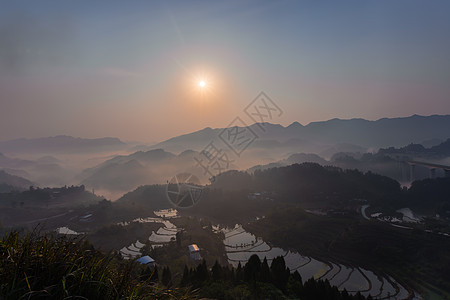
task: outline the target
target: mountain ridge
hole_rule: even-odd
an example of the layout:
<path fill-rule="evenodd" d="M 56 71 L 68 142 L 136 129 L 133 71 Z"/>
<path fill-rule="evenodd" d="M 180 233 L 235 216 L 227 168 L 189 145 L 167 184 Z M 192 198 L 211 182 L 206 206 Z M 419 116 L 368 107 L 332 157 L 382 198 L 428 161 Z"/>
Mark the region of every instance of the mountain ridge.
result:
<path fill-rule="evenodd" d="M 15 190 L 23 190 L 33 185 L 34 184 L 30 181 L 24 178 L 9 173 L 2 169 L 0 169 L 0 192 L 9 192 Z"/>
<path fill-rule="evenodd" d="M 75 137 L 67 135 L 56 135 L 56 136 L 33 138 L 21 138 L 3 141 L 0 141 L 0 152 L 7 153 L 55 153 L 94 152 L 103 149 L 122 149 L 128 145 L 117 138 L 113 137 L 91 138 L 87 138 Z"/>
<path fill-rule="evenodd" d="M 399 147 L 412 142 L 418 143 L 424 140 L 437 139 L 445 140 L 450 137 L 450 132 L 445 129 L 450 128 L 450 115 L 438 115 L 422 116 L 417 114 L 407 117 L 383 118 L 373 121 L 360 118 L 344 119 L 335 118 L 325 121 L 318 121 L 303 125 L 296 121 L 287 126 L 268 123 L 255 123 L 248 126 L 258 135 L 258 139 L 276 140 L 280 142 L 285 142 L 289 140 L 303 140 L 307 142 L 327 145 L 342 144 L 346 143 L 374 149 L 395 146 Z M 161 148 L 173 152 L 180 152 L 187 149 L 200 150 L 219 135 L 225 128 L 207 128 L 173 137 L 151 146 L 149 149 Z"/>

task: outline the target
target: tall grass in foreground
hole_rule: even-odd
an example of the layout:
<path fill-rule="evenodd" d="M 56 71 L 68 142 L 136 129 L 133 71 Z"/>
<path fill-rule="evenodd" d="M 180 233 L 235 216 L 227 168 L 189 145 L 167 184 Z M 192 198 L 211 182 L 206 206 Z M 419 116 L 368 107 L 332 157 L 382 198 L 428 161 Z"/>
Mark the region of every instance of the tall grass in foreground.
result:
<path fill-rule="evenodd" d="M 79 238 L 72 238 L 51 234 L 45 234 L 41 235 L 35 232 L 22 235 L 16 232 L 11 232 L 2 237 L 0 241 L 0 300 L 7 299 L 26 299 L 37 298 L 60 299 L 175 299 L 187 299 L 193 297 L 180 290 L 169 290 L 162 287 L 159 283 L 140 276 L 142 268 L 132 261 L 125 261 L 113 255 L 108 255 L 96 250 L 88 243 Z"/>

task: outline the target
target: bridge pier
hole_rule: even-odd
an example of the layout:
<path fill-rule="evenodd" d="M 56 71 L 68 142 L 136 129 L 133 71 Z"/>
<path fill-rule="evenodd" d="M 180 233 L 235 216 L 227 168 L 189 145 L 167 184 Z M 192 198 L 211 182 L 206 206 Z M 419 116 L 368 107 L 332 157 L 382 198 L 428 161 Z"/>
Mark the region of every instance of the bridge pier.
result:
<path fill-rule="evenodd" d="M 430 176 L 429 174 L 430 178 L 430 179 L 434 179 L 436 176 L 436 169 L 434 168 L 430 168 L 429 170 L 430 172 Z"/>
<path fill-rule="evenodd" d="M 408 180 L 407 177 L 407 164 L 401 163 L 400 162 L 401 175 L 402 181 L 405 182 Z"/>
<path fill-rule="evenodd" d="M 450 169 L 444 169 L 445 177 L 450 177 Z"/>
<path fill-rule="evenodd" d="M 410 168 L 410 181 L 413 182 L 414 180 L 414 174 L 415 168 L 415 164 L 411 164 L 411 163 L 409 164 Z"/>
<path fill-rule="evenodd" d="M 418 165 L 423 166 L 429 169 L 429 178 L 431 179 L 436 178 L 436 169 L 440 169 L 444 170 L 445 176 L 446 177 L 450 177 L 450 166 L 424 162 L 414 161 L 410 160 L 405 162 L 408 163 L 410 167 L 410 176 L 411 182 L 415 180 L 415 175 L 414 170 L 415 172 L 415 166 Z"/>

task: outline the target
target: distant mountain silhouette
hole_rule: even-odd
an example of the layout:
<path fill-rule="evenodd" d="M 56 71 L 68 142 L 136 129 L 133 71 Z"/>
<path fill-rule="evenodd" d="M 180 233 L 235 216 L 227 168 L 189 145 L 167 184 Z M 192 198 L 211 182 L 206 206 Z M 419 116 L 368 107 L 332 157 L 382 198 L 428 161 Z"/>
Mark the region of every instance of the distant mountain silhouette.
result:
<path fill-rule="evenodd" d="M 424 147 L 429 148 L 433 146 L 439 145 L 441 143 L 445 141 L 443 139 L 439 139 L 435 138 L 434 139 L 430 139 L 420 142 Z"/>
<path fill-rule="evenodd" d="M 78 176 L 78 180 L 89 188 L 113 191 L 127 192 L 141 185 L 154 184 L 164 184 L 174 176 L 179 173 L 184 172 L 189 172 L 193 173 L 199 171 L 195 164 L 194 157 L 199 153 L 191 150 L 186 150 L 178 155 L 159 149 L 144 151 L 139 151 L 129 155 L 120 155 L 106 161 L 92 168 L 86 169 Z"/>
<path fill-rule="evenodd" d="M 47 186 L 62 186 L 68 184 L 70 180 L 70 178 L 74 176 L 72 172 L 63 167 L 58 159 L 50 156 L 46 156 L 33 160 L 27 160 L 16 158 L 12 158 L 6 155 L 0 153 L 0 168 L 13 175 L 24 177 L 32 181 L 37 185 L 42 187 Z"/>
<path fill-rule="evenodd" d="M 259 136 L 249 148 L 283 148 L 294 153 L 299 151 L 319 153 L 337 145 L 347 145 L 351 147 L 370 148 L 375 150 L 379 148 L 392 146 L 397 147 L 413 142 L 418 144 L 422 141 L 439 140 L 446 140 L 450 135 L 450 115 L 440 115 L 424 116 L 414 115 L 409 117 L 397 118 L 385 118 L 374 121 L 362 119 L 351 119 L 347 120 L 333 119 L 327 121 L 313 122 L 305 126 L 295 122 L 286 127 L 276 124 L 265 123 L 248 126 Z M 208 143 L 219 135 L 225 129 L 221 128 L 214 129 L 206 128 L 199 131 L 175 137 L 152 146 L 153 149 L 160 148 L 170 151 L 180 152 L 187 149 L 202 150 Z M 328 151 L 327 156 L 331 156 L 334 151 Z M 343 151 L 343 149 L 337 149 L 334 153 Z M 260 130 L 260 126 L 264 127 L 264 131 Z"/>
<path fill-rule="evenodd" d="M 227 169 L 247 169 L 251 171 L 289 165 L 296 163 L 313 162 L 323 165 L 333 165 L 345 168 L 357 168 L 363 171 L 371 171 L 387 175 L 402 181 L 404 176 L 395 159 L 381 153 L 376 155 L 365 153 L 369 150 L 375 151 L 385 145 L 398 147 L 412 142 L 444 140 L 448 138 L 450 125 L 450 116 L 432 116 L 426 117 L 414 115 L 406 118 L 382 119 L 373 122 L 361 119 L 344 120 L 334 119 L 328 121 L 311 123 L 305 126 L 295 122 L 286 127 L 276 124 L 265 123 L 251 125 L 250 128 L 258 137 L 239 158 L 233 154 L 218 136 L 223 132 L 224 128 L 209 128 L 172 138 L 156 145 L 147 151 L 138 151 L 132 154 L 115 156 L 92 168 L 84 170 L 78 178 L 78 182 L 97 189 L 115 190 L 124 192 L 146 184 L 164 183 L 177 173 L 190 172 L 196 175 L 203 172 L 196 164 L 195 157 L 213 141 L 218 148 L 227 151 L 233 162 Z M 431 147 L 437 151 L 444 145 Z M 264 127 L 264 133 L 260 127 Z"/>
<path fill-rule="evenodd" d="M 290 165 L 295 164 L 301 164 L 307 162 L 313 163 L 317 163 L 323 166 L 330 164 L 330 162 L 315 154 L 298 153 L 290 155 L 287 159 L 283 159 L 277 162 L 271 163 L 264 165 L 258 165 L 248 169 L 248 171 L 253 172 L 256 170 L 263 170 L 272 168 L 277 167 L 281 167 Z"/>
<path fill-rule="evenodd" d="M 36 162 L 30 160 L 26 160 L 15 158 L 11 158 L 7 156 L 2 153 L 0 153 L 0 168 L 11 168 L 13 169 L 18 168 L 16 169 L 31 167 L 37 164 L 36 163 Z"/>
<path fill-rule="evenodd" d="M 400 182 L 406 183 L 411 180 L 408 166 L 406 161 L 411 160 L 417 160 L 437 164 L 450 165 L 450 139 L 437 145 L 427 148 L 420 144 L 415 144 L 411 143 L 406 146 L 398 148 L 393 147 L 383 148 L 375 153 L 365 153 L 357 151 L 353 152 L 340 152 L 336 153 L 328 160 L 325 159 L 315 154 L 310 154 L 300 153 L 294 154 L 285 159 L 270 163 L 257 165 L 248 169 L 248 171 L 253 172 L 257 170 L 263 170 L 271 168 L 287 166 L 296 163 L 301 163 L 308 162 L 317 163 L 323 166 L 331 165 L 346 169 L 357 169 L 363 172 L 368 171 L 390 177 Z M 415 172 L 414 180 L 429 178 L 429 170 L 423 167 L 417 166 Z M 438 177 L 444 176 L 443 170 L 437 170 L 435 175 Z"/>
<path fill-rule="evenodd" d="M 0 170 L 0 192 L 8 192 L 14 190 L 22 190 L 30 187 L 30 186 L 34 184 L 30 181 L 21 177 L 9 174 L 3 170 Z"/>
<path fill-rule="evenodd" d="M 128 190 L 132 186 L 138 186 L 145 183 L 146 178 L 148 178 L 145 167 L 135 160 L 129 160 L 131 161 L 120 163 L 111 163 L 105 164 L 98 168 L 87 178 L 83 182 L 86 186 L 97 188 L 101 188 L 119 190 Z"/>
<path fill-rule="evenodd" d="M 399 148 L 391 147 L 383 149 L 380 149 L 379 153 L 386 154 L 390 154 L 405 155 L 415 157 L 417 156 L 422 157 L 426 156 L 432 159 L 436 159 L 448 157 L 450 156 L 450 139 L 447 140 L 437 145 L 427 148 L 420 144 L 416 144 L 412 143 L 406 146 Z"/>
<path fill-rule="evenodd" d="M 34 153 L 73 153 L 96 152 L 100 151 L 121 149 L 125 148 L 127 144 L 121 141 L 117 138 L 113 138 L 109 137 L 92 139 L 80 138 L 70 137 L 72 136 L 58 135 L 60 136 L 29 139 L 23 138 L 0 142 L 0 152 L 7 153 Z"/>

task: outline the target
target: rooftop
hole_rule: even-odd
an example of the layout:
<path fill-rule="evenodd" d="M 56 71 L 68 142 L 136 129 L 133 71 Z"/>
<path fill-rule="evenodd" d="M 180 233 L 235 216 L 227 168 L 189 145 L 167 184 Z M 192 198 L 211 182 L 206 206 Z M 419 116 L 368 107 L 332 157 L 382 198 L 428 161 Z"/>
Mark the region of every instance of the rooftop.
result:
<path fill-rule="evenodd" d="M 199 247 L 195 244 L 190 245 L 187 247 L 189 247 L 189 251 L 192 252 L 196 252 L 200 251 Z"/>
<path fill-rule="evenodd" d="M 148 256 L 145 256 L 141 257 L 138 259 L 136 260 L 141 264 L 147 264 L 155 262 L 156 261 L 152 258 Z"/>

